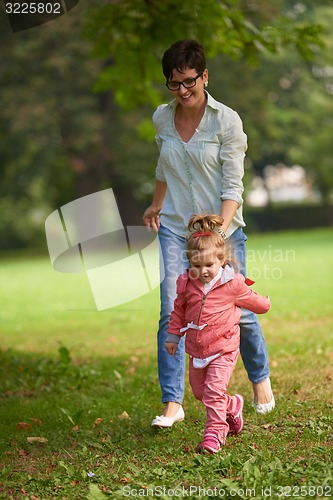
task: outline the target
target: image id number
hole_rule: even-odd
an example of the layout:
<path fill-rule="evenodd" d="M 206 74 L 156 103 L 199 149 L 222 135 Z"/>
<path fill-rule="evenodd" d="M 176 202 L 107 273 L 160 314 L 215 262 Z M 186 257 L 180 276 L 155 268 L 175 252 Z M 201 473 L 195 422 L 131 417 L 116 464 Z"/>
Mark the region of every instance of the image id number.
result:
<path fill-rule="evenodd" d="M 52 2 L 25 2 L 21 3 L 15 2 L 6 2 L 5 7 L 7 15 L 8 14 L 61 14 L 61 6 L 60 2 L 50 3 Z"/>
<path fill-rule="evenodd" d="M 282 498 L 293 497 L 302 497 L 306 498 L 317 497 L 327 497 L 331 498 L 333 491 L 332 487 L 327 485 L 328 486 L 283 486 L 285 487 L 279 486 L 277 488 L 277 496 Z"/>

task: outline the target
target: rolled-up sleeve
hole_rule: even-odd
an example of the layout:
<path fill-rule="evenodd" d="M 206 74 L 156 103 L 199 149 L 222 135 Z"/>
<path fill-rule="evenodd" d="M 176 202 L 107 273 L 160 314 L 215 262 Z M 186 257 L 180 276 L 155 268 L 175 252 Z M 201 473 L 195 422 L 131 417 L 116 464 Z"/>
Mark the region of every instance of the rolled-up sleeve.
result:
<path fill-rule="evenodd" d="M 244 174 L 244 163 L 245 153 L 247 149 L 247 137 L 243 130 L 242 122 L 238 114 L 233 111 L 228 117 L 228 122 L 227 127 L 224 128 L 221 142 L 220 153 L 219 155 L 222 168 L 221 199 L 224 200 L 231 200 L 236 201 L 240 206 L 243 202 L 242 195 L 244 190 L 243 181 L 242 181 Z"/>

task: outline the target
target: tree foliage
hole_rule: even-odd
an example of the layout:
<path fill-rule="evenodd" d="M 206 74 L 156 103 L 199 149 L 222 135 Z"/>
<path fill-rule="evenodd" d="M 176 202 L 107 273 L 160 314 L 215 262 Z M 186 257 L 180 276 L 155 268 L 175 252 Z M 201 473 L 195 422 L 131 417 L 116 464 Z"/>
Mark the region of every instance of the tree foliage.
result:
<path fill-rule="evenodd" d="M 92 81 L 98 70 L 98 63 L 88 58 L 90 48 L 87 42 L 78 43 L 80 36 L 80 24 L 74 16 L 64 16 L 63 21 L 49 23 L 35 29 L 12 34 L 2 18 L 1 40 L 2 52 L 0 76 L 1 91 L 0 102 L 0 134 L 1 138 L 0 157 L 0 202 L 2 217 L 0 225 L 0 240 L 3 248 L 13 244 L 18 246 L 25 245 L 40 232 L 46 217 L 54 207 L 69 201 L 77 194 L 77 186 L 88 173 L 90 163 L 97 164 L 101 123 L 97 98 L 91 94 Z"/>
<path fill-rule="evenodd" d="M 113 89 L 118 103 L 125 108 L 130 109 L 140 105 L 149 103 L 154 107 L 161 102 L 160 85 L 156 84 L 161 81 L 160 59 L 165 49 L 174 41 L 184 38 L 194 38 L 202 42 L 210 59 L 221 53 L 233 58 L 244 57 L 248 60 L 256 61 L 263 52 L 277 53 L 283 47 L 294 46 L 304 58 L 309 58 L 313 55 L 315 48 L 321 45 L 321 25 L 304 20 L 294 12 L 292 16 L 280 13 L 283 8 L 283 1 L 267 3 L 263 0 L 257 0 L 250 3 L 243 0 L 184 0 L 180 3 L 173 0 L 114 0 L 105 2 L 99 7 L 93 6 L 88 12 L 85 34 L 94 44 L 93 56 L 108 62 L 100 73 L 95 90 Z"/>
<path fill-rule="evenodd" d="M 259 90 L 262 94 L 261 103 L 257 103 L 261 111 L 255 117 L 254 129 L 257 135 L 256 139 L 249 142 L 255 148 L 254 159 L 258 172 L 266 165 L 282 162 L 288 165 L 298 164 L 303 166 L 327 203 L 333 188 L 333 144 L 331 139 L 333 127 L 333 55 L 332 35 L 333 9 L 325 5 L 314 9 L 308 9 L 305 13 L 307 18 L 319 22 L 323 27 L 324 48 L 316 52 L 311 61 L 299 58 L 295 50 L 284 50 L 274 57 L 264 56 L 261 65 L 252 72 L 249 79 L 259 81 Z M 249 115 L 254 117 L 253 112 Z"/>
<path fill-rule="evenodd" d="M 2 17 L 0 33 L 2 56 L 0 70 L 0 230 L 0 247 L 27 246 L 39 235 L 44 245 L 44 221 L 52 210 L 78 197 L 109 187 L 115 190 L 125 223 L 139 223 L 144 205 L 149 202 L 157 156 L 156 146 L 138 137 L 137 128 L 146 137 L 153 137 L 151 115 L 153 107 L 171 98 L 164 84 L 160 63 L 163 52 L 176 39 L 190 37 L 200 39 L 208 52 L 209 88 L 213 96 L 237 110 L 242 117 L 249 140 L 247 162 L 259 173 L 267 162 L 283 161 L 290 164 L 297 162 L 307 167 L 323 193 L 332 190 L 331 146 L 332 112 L 332 8 L 314 5 L 311 0 L 298 3 L 280 0 L 276 2 L 231 0 L 227 2 L 193 0 L 180 2 L 149 0 L 92 0 L 89 10 L 85 5 L 51 23 L 13 35 Z M 82 38 L 83 24 L 86 32 Z M 324 40 L 327 48 L 321 47 Z"/>

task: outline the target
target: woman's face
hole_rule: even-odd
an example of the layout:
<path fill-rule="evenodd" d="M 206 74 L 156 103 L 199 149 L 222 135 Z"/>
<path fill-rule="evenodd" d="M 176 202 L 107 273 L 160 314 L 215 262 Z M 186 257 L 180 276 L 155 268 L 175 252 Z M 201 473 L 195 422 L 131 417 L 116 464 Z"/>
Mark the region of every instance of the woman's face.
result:
<path fill-rule="evenodd" d="M 205 98 L 204 89 L 204 85 L 208 80 L 208 71 L 209 70 L 205 69 L 202 75 L 197 78 L 194 86 L 190 88 L 186 88 L 182 84 L 178 90 L 171 90 L 171 92 L 180 104 L 185 107 L 190 107 L 197 106 L 202 104 Z M 192 79 L 197 77 L 198 73 L 196 69 L 186 67 L 180 72 L 175 69 L 172 74 L 172 76 L 167 83 L 174 82 L 185 82 L 185 86 L 188 79 Z"/>

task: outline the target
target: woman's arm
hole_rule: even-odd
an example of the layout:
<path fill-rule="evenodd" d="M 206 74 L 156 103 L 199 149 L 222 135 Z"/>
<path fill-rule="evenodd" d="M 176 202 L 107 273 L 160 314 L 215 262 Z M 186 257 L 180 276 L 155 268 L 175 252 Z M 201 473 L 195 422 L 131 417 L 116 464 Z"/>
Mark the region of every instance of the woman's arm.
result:
<path fill-rule="evenodd" d="M 159 217 L 159 213 L 162 208 L 167 189 L 167 183 L 163 181 L 156 180 L 155 189 L 152 202 L 150 206 L 146 210 L 144 213 L 143 218 L 144 223 L 149 231 L 151 227 L 157 232 L 158 232 L 160 224 Z"/>
<path fill-rule="evenodd" d="M 223 200 L 221 204 L 221 208 L 220 213 L 221 217 L 223 217 L 224 221 L 221 227 L 222 230 L 226 233 L 229 226 L 239 206 L 239 205 L 236 201 L 232 200 Z"/>

